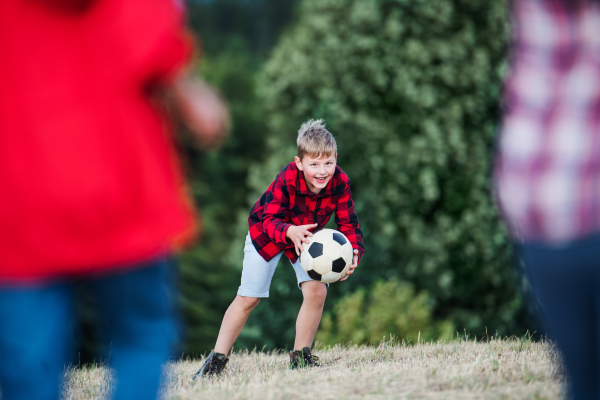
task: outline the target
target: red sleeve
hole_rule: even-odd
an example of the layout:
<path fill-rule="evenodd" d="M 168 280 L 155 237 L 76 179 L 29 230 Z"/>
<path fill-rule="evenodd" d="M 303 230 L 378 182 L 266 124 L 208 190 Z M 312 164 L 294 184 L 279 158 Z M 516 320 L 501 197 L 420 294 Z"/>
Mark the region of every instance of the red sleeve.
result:
<path fill-rule="evenodd" d="M 357 249 L 359 252 L 359 262 L 365 251 L 362 239 L 363 235 L 359 227 L 358 217 L 354 209 L 354 204 L 351 193 L 350 184 L 349 179 L 346 183 L 343 194 L 340 196 L 336 205 L 335 214 L 335 221 L 337 225 L 337 229 L 345 235 L 352 244 L 353 249 Z"/>
<path fill-rule="evenodd" d="M 268 189 L 262 216 L 262 222 L 265 233 L 276 243 L 287 243 L 286 233 L 291 225 L 285 222 L 286 212 L 289 207 L 289 197 L 287 187 L 281 177 L 279 175 Z"/>
<path fill-rule="evenodd" d="M 122 64 L 128 66 L 134 78 L 144 84 L 155 84 L 168 82 L 175 76 L 188 61 L 192 52 L 192 40 L 185 27 L 183 10 L 178 7 L 174 0 L 128 0 L 120 3 L 114 12 L 114 18 L 110 26 L 117 31 L 121 56 L 125 60 Z"/>

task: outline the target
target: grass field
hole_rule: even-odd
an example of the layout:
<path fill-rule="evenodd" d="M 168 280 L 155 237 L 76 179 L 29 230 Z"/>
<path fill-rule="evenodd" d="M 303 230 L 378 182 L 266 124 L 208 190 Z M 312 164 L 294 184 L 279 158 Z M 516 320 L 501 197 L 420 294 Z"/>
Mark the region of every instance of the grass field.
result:
<path fill-rule="evenodd" d="M 252 352 L 240 352 L 232 355 L 226 373 L 219 378 L 192 381 L 192 376 L 202 364 L 203 360 L 173 362 L 166 366 L 166 380 L 162 391 L 164 399 L 254 399 L 258 400 L 281 399 L 541 399 L 559 399 L 564 397 L 564 380 L 561 373 L 561 366 L 552 344 L 545 342 L 533 342 L 526 338 L 482 341 L 458 340 L 447 343 L 429 343 L 410 346 L 392 341 L 382 342 L 378 347 L 360 346 L 339 346 L 315 351 L 322 361 L 322 367 L 303 370 L 288 370 L 288 354 Z M 103 399 L 111 385 L 110 372 L 101 366 L 67 370 L 64 399 Z"/>

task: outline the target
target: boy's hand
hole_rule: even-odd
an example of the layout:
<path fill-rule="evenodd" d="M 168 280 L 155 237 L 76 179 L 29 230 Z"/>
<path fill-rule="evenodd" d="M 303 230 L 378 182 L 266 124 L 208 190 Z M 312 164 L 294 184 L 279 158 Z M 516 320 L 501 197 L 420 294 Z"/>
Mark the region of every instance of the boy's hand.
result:
<path fill-rule="evenodd" d="M 358 266 L 358 250 L 354 248 L 353 253 L 354 253 L 352 265 L 351 265 L 349 270 L 344 278 L 340 279 L 340 281 L 344 281 L 344 280 L 348 279 L 349 275 L 353 273 L 355 268 Z"/>
<path fill-rule="evenodd" d="M 299 257 L 301 251 L 303 251 L 302 243 L 311 243 L 305 236 L 314 236 L 308 229 L 314 229 L 319 225 L 315 223 L 316 224 L 310 224 L 297 226 L 293 225 L 289 227 L 286 233 L 286 237 L 290 239 L 294 244 L 296 253 Z"/>

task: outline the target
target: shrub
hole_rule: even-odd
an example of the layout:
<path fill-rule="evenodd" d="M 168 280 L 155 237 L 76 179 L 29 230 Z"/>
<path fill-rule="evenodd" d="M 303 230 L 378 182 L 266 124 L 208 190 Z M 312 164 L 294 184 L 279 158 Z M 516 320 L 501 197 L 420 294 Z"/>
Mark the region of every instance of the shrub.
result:
<path fill-rule="evenodd" d="M 378 344 L 383 336 L 392 337 L 412 343 L 419 341 L 450 339 L 454 332 L 454 327 L 451 321 L 434 322 L 432 313 L 433 309 L 432 299 L 426 291 L 422 291 L 416 294 L 412 284 L 393 278 L 387 281 L 379 281 L 373 284 L 368 290 L 361 288 L 354 292 L 343 297 L 335 306 L 333 312 L 324 314 L 320 329 L 317 335 L 317 340 L 326 345 L 333 345 L 338 343 L 367 344 L 365 343 Z"/>

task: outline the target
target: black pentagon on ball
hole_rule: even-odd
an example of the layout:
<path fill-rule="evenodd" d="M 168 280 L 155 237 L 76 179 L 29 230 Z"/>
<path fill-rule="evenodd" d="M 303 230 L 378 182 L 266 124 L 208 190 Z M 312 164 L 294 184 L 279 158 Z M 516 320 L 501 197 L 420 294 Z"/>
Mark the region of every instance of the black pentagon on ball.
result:
<path fill-rule="evenodd" d="M 310 278 L 317 281 L 321 281 L 322 275 L 313 270 L 310 270 L 307 272 Z"/>
<path fill-rule="evenodd" d="M 308 250 L 309 254 L 314 258 L 316 258 L 322 255 L 323 255 L 323 243 L 313 242 L 310 246 Z"/>
<path fill-rule="evenodd" d="M 337 242 L 341 245 L 343 245 L 346 243 L 346 239 L 342 234 L 338 233 L 333 233 L 333 240 Z"/>
<path fill-rule="evenodd" d="M 346 263 L 344 259 L 340 257 L 341 258 L 339 258 L 332 262 L 332 271 L 336 272 L 337 273 L 341 273 L 345 267 L 346 265 Z"/>

